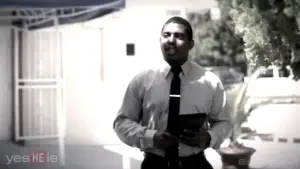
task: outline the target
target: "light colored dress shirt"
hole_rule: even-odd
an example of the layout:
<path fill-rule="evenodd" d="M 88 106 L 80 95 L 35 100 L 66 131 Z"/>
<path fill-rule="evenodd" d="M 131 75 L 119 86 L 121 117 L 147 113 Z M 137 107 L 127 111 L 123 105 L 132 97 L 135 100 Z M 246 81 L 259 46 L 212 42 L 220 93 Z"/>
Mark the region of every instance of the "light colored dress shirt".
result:
<path fill-rule="evenodd" d="M 123 101 L 113 125 L 116 133 L 121 141 L 130 146 L 139 148 L 142 151 L 156 154 L 161 156 L 165 156 L 165 151 L 154 147 L 153 142 L 153 138 L 156 131 L 161 130 L 166 130 L 168 117 L 169 99 L 170 86 L 173 74 L 170 70 L 170 66 L 166 63 L 164 67 L 144 71 L 135 76 L 129 84 L 124 97 Z M 180 74 L 181 82 L 181 91 L 180 110 L 179 114 L 189 114 L 206 113 L 209 117 L 203 128 L 207 129 L 211 137 L 210 147 L 214 149 L 219 148 L 224 139 L 228 137 L 232 129 L 232 125 L 224 88 L 219 78 L 213 73 L 191 61 L 187 61 L 182 66 L 182 73 Z M 179 157 L 192 155 L 204 151 L 198 147 L 192 147 L 179 142 Z"/>

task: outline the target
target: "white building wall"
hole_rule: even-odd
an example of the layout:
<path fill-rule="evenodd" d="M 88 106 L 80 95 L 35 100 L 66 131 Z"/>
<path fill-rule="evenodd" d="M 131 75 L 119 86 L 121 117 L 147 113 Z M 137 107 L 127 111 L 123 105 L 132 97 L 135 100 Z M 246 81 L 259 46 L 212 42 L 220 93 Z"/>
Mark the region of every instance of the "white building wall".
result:
<path fill-rule="evenodd" d="M 101 100 L 102 96 L 101 69 L 101 49 L 102 33 L 101 29 L 90 29 L 80 27 L 74 28 L 70 27 L 65 29 L 63 33 L 63 55 L 65 62 L 66 87 L 67 103 L 67 131 L 66 144 L 101 144 L 101 134 L 106 130 L 101 126 L 105 121 L 105 117 L 102 116 L 101 108 L 106 102 Z"/>

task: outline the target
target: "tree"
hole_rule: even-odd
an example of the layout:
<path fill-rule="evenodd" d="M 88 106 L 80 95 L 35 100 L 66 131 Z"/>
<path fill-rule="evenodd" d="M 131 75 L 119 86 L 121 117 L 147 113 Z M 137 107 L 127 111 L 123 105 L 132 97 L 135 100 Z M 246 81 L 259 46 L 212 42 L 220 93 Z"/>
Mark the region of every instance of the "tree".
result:
<path fill-rule="evenodd" d="M 201 65 L 210 66 L 226 65 L 235 66 L 247 63 L 247 66 L 251 72 L 256 70 L 258 67 L 274 65 L 286 71 L 287 66 L 290 66 L 294 75 L 294 79 L 298 80 L 300 76 L 300 14 L 300 0 L 218 0 L 222 16 L 219 20 L 211 20 L 209 10 L 201 13 L 193 13 L 188 16 L 194 28 L 196 45 L 192 53 L 193 59 Z"/>
<path fill-rule="evenodd" d="M 188 13 L 188 19 L 191 23 L 194 29 L 195 39 L 195 46 L 191 53 L 191 57 L 199 64 L 205 66 L 229 66 L 240 67 L 245 74 L 246 72 L 246 61 L 244 52 L 244 48 L 242 38 L 236 35 L 234 31 L 234 27 L 231 19 L 226 11 L 226 5 L 220 5 L 222 15 L 220 19 L 215 20 L 211 18 L 210 10 L 202 11 L 195 13 Z"/>
<path fill-rule="evenodd" d="M 300 24 L 300 0 L 231 0 L 230 3 L 226 3 L 229 10 L 229 14 L 233 20 L 236 34 L 243 38 L 246 57 L 251 69 L 254 70 L 259 67 L 264 66 L 274 65 L 281 68 L 282 70 L 286 70 L 286 66 L 291 66 L 294 77 L 297 81 L 299 78 L 299 74 L 300 60 L 299 56 L 300 42 L 299 28 Z M 220 0 L 224 2 L 228 0 Z"/>

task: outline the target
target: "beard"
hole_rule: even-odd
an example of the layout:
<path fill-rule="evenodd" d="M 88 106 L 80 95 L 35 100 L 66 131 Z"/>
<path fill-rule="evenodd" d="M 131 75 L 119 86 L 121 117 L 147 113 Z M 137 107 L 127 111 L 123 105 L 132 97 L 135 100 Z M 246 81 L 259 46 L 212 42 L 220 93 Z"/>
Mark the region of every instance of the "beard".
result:
<path fill-rule="evenodd" d="M 164 44 L 162 45 L 161 46 L 161 50 L 165 61 L 171 65 L 179 65 L 185 62 L 187 59 L 186 55 L 182 53 L 180 49 L 175 45 L 171 44 Z"/>
<path fill-rule="evenodd" d="M 164 59 L 169 65 L 174 66 L 182 65 L 187 59 L 187 57 L 182 57 L 184 56 L 180 55 L 177 53 L 172 54 L 168 53 L 164 53 Z"/>

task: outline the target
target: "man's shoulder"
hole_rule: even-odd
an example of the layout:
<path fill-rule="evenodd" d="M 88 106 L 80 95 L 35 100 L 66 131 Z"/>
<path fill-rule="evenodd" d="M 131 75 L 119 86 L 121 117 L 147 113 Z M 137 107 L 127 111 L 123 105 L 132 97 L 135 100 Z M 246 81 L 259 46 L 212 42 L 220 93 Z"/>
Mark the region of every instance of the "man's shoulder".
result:
<path fill-rule="evenodd" d="M 220 78 L 214 73 L 206 68 L 194 62 L 191 62 L 192 65 L 194 69 L 195 70 L 199 73 L 202 74 L 203 78 L 204 81 L 209 83 L 213 85 L 214 86 L 215 86 L 219 83 L 221 82 Z"/>
<path fill-rule="evenodd" d="M 200 65 L 193 61 L 189 61 L 192 68 L 192 69 L 197 71 L 198 73 L 205 74 L 207 70 L 206 68 Z"/>
<path fill-rule="evenodd" d="M 213 80 L 214 79 L 216 75 L 212 72 L 210 71 L 206 68 L 200 65 L 193 61 L 190 61 L 191 64 L 194 71 L 196 71 L 196 72 L 201 74 L 206 78 L 210 80 L 211 79 Z"/>
<path fill-rule="evenodd" d="M 213 89 L 216 89 L 223 85 L 220 78 L 214 73 L 211 71 L 207 70 L 206 73 L 206 79 L 209 83 Z"/>
<path fill-rule="evenodd" d="M 149 68 L 145 68 L 139 71 L 138 72 L 134 77 L 134 79 L 139 80 L 144 80 L 148 78 L 150 78 L 163 73 L 163 69 L 160 67 L 151 67 Z"/>

